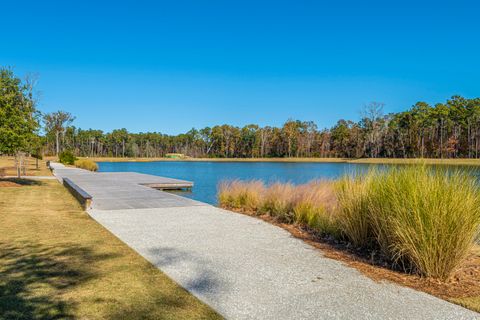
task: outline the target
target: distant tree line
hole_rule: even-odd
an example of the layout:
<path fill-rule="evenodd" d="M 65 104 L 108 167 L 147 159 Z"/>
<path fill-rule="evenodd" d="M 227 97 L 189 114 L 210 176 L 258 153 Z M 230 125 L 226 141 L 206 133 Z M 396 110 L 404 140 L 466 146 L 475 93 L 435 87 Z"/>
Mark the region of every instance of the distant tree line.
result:
<path fill-rule="evenodd" d="M 168 153 L 180 153 L 193 157 L 245 158 L 250 157 L 341 157 L 352 158 L 369 157 L 373 158 L 380 157 L 413 158 L 423 157 L 436 158 L 478 158 L 480 149 L 480 99 L 467 99 L 460 96 L 455 96 L 445 102 L 433 105 L 423 102 L 418 102 L 407 111 L 388 114 L 383 114 L 383 104 L 374 102 L 365 107 L 360 121 L 340 120 L 331 129 L 319 129 L 313 121 L 288 120 L 282 127 L 259 126 L 254 124 L 240 127 L 225 124 L 201 129 L 192 129 L 188 132 L 176 135 L 168 135 L 157 132 L 137 133 L 129 133 L 125 128 L 106 133 L 100 130 L 85 130 L 69 125 L 74 118 L 67 113 L 48 114 L 44 116 L 46 131 L 44 138 L 45 154 L 54 154 L 62 149 L 69 149 L 79 156 L 144 157 L 161 157 Z M 64 120 L 55 121 L 59 117 Z"/>
<path fill-rule="evenodd" d="M 420 101 L 404 112 L 383 114 L 383 104 L 374 102 L 366 106 L 359 122 L 341 119 L 332 128 L 319 129 L 313 121 L 288 120 L 280 127 L 260 126 L 253 124 L 241 127 L 224 124 L 198 130 L 194 129 L 178 135 L 168 135 L 157 132 L 131 133 L 123 128 L 106 133 L 100 130 L 76 128 L 73 124 L 75 118 L 69 112 L 59 111 L 42 115 L 37 109 L 38 95 L 35 89 L 36 77 L 30 75 L 21 80 L 8 68 L 0 68 L 0 154 L 16 155 L 18 159 L 23 154 L 38 155 L 54 155 L 63 150 L 70 150 L 78 156 L 145 157 L 161 157 L 168 153 L 180 153 L 193 157 L 247 158 L 252 157 L 344 157 L 348 158 L 377 157 L 416 158 L 420 157 L 439 158 L 480 158 L 480 98 L 470 99 L 455 95 L 443 103 L 432 105 Z M 43 134 L 39 129 L 43 125 Z"/>

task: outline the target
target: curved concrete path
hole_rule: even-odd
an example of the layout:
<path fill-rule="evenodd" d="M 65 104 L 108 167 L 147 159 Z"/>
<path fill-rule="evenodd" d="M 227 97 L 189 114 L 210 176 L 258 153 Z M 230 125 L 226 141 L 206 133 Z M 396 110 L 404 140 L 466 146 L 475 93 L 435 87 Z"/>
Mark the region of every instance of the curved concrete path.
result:
<path fill-rule="evenodd" d="M 206 205 L 188 205 L 157 208 L 102 210 L 94 208 L 88 212 L 96 220 L 185 288 L 229 319 L 480 319 L 479 314 L 421 292 L 389 283 L 374 282 L 357 271 L 337 261 L 324 257 L 320 251 L 291 236 L 287 231 L 257 219 Z"/>

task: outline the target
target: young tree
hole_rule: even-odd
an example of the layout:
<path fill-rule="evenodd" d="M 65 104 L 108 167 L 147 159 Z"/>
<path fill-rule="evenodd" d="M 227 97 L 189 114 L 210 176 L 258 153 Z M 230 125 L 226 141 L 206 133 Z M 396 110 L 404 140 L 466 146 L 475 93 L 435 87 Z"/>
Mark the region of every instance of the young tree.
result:
<path fill-rule="evenodd" d="M 47 133 L 53 132 L 55 135 L 56 155 L 60 154 L 60 135 L 64 133 L 66 128 L 74 121 L 75 117 L 68 112 L 60 111 L 49 113 L 44 115 L 43 119 Z"/>
<path fill-rule="evenodd" d="M 17 77 L 13 73 L 11 69 L 2 68 L 0 71 L 0 154 L 12 154 L 17 155 L 17 164 L 22 165 L 18 158 L 21 152 L 30 152 L 29 148 L 38 128 L 37 113 L 35 106 L 35 100 L 33 97 L 33 86 L 24 83 Z M 17 166 L 17 174 L 20 175 L 20 167 Z"/>

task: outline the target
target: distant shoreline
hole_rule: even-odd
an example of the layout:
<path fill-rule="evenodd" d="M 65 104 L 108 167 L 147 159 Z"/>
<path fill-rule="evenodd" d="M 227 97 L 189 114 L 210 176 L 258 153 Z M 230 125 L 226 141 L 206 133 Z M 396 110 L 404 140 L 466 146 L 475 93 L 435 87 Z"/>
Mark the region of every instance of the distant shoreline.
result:
<path fill-rule="evenodd" d="M 171 162 L 274 162 L 297 163 L 336 163 L 371 164 L 422 164 L 445 165 L 455 165 L 476 166 L 480 166 L 480 159 L 426 159 L 414 158 L 410 159 L 396 158 L 362 158 L 358 159 L 338 158 L 182 158 L 178 159 L 166 158 L 152 158 L 114 157 L 93 157 L 88 159 L 90 159 L 96 162 L 154 162 L 158 161 Z"/>

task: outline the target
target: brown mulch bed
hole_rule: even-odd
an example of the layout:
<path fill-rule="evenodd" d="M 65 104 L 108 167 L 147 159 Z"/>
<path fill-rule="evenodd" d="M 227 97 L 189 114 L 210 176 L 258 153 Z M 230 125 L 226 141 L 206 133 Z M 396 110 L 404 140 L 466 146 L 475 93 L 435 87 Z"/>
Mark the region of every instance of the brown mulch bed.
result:
<path fill-rule="evenodd" d="M 340 261 L 351 267 L 356 269 L 366 276 L 376 281 L 390 281 L 408 287 L 431 294 L 446 300 L 476 296 L 480 296 L 480 250 L 473 252 L 467 259 L 462 268 L 446 281 L 423 277 L 419 276 L 415 274 L 411 274 L 392 269 L 390 264 L 370 253 L 370 257 L 366 252 L 356 250 L 350 246 L 345 242 L 337 241 L 330 238 L 322 237 L 305 227 L 300 225 L 283 223 L 272 217 L 267 215 L 258 216 L 241 210 L 229 209 L 233 211 L 255 217 L 280 227 L 290 232 L 293 236 L 302 240 L 321 251 L 326 257 Z"/>

